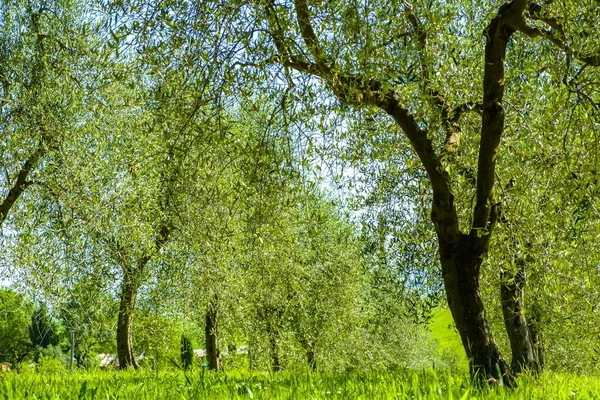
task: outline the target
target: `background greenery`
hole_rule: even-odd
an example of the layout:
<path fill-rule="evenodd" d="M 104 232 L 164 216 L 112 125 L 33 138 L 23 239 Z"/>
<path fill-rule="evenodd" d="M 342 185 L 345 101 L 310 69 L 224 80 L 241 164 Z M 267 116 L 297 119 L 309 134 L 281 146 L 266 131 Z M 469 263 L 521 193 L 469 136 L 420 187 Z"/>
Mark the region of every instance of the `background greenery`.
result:
<path fill-rule="evenodd" d="M 510 39 L 505 60 L 504 128 L 494 170 L 494 201 L 502 212 L 477 277 L 493 336 L 506 358 L 511 354 L 499 288 L 522 268 L 526 274 L 521 315 L 537 327 L 546 371 L 537 378 L 526 371 L 515 390 L 472 387 L 467 378 L 469 361 L 445 299 L 438 238 L 430 218 L 434 195 L 428 172 L 401 127 L 363 93 L 392 94 L 406 103 L 406 110 L 438 154 L 462 234 L 472 229 L 481 145 L 485 27 L 503 8 L 502 2 L 348 1 L 316 2 L 307 7 L 320 47 L 299 26 L 302 1 L 175 1 L 11 0 L 0 3 L 0 360 L 10 372 L 0 372 L 0 393 L 7 398 L 181 397 L 186 398 L 485 398 L 493 393 L 500 398 L 593 398 L 600 395 L 595 381 L 600 353 L 600 194 L 599 173 L 600 57 L 600 4 L 566 0 L 540 1 L 541 15 L 528 0 L 527 20 L 536 37 L 518 32 Z M 225 373 L 206 372 L 206 358 L 194 357 L 190 371 L 181 371 L 181 337 L 187 337 L 195 350 L 207 348 L 207 315 L 218 310 L 218 341 Z M 101 356 L 117 354 L 117 327 L 124 312 L 132 318 L 131 343 L 140 371 L 99 371 Z M 460 143 L 451 156 L 444 151 L 450 128 L 460 130 Z M 133 306 L 124 310 L 122 298 L 133 287 Z"/>

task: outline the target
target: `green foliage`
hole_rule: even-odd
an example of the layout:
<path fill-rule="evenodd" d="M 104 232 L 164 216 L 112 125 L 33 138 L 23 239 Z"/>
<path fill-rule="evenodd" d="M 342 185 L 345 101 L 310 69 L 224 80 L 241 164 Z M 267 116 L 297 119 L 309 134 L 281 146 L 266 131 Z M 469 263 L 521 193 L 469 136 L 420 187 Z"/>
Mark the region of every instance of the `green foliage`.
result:
<path fill-rule="evenodd" d="M 114 348 L 114 318 L 118 304 L 112 296 L 106 289 L 102 288 L 102 276 L 91 276 L 83 278 L 71 286 L 68 298 L 58 303 L 60 319 L 64 328 L 63 343 L 69 350 L 71 345 L 71 334 L 73 334 L 74 342 L 74 357 L 78 367 L 90 367 L 95 364 L 94 359 L 97 353 L 112 353 Z"/>
<path fill-rule="evenodd" d="M 0 362 L 9 362 L 14 364 L 25 356 L 32 348 L 32 344 L 29 335 L 29 327 L 33 310 L 32 304 L 25 299 L 24 296 L 8 288 L 2 288 L 0 291 Z"/>
<path fill-rule="evenodd" d="M 0 157 L 2 198 L 7 198 L 24 170 L 27 191 L 9 219 L 2 241 L 2 266 L 8 265 L 11 279 L 51 301 L 67 332 L 75 332 L 75 356 L 81 366 L 97 352 L 112 352 L 119 282 L 139 288 L 134 333 L 136 349 L 162 366 L 190 352 L 191 344 L 176 339 L 199 320 L 210 301 L 220 310 L 222 346 L 235 343 L 249 345 L 257 368 L 269 369 L 275 352 L 285 368 L 328 371 L 375 368 L 464 366 L 465 359 L 447 314 L 431 314 L 441 299 L 442 285 L 437 245 L 429 211 L 434 196 L 424 166 L 397 124 L 362 98 L 357 87 L 339 87 L 341 80 L 364 76 L 363 83 L 380 82 L 381 89 L 401 101 L 434 152 L 444 146 L 448 126 L 460 128 L 461 140 L 455 155 L 438 159 L 448 181 L 461 233 L 471 230 L 482 123 L 476 103 L 482 94 L 483 28 L 498 11 L 499 2 L 344 2 L 312 2 L 307 10 L 323 48 L 312 48 L 292 9 L 301 2 L 191 2 L 103 1 L 98 5 L 72 0 L 18 1 L 0 3 Z M 600 205 L 598 137 L 598 70 L 583 64 L 600 50 L 597 31 L 598 5 L 571 1 L 548 2 L 536 22 L 525 16 L 542 37 L 535 40 L 519 34 L 510 41 L 506 65 L 503 141 L 498 153 L 483 155 L 497 161 L 495 199 L 502 211 L 482 272 L 483 291 L 494 332 L 502 330 L 502 305 L 497 295 L 500 271 L 515 271 L 518 259 L 527 263 L 526 316 L 538 323 L 551 368 L 595 372 L 600 346 L 598 316 Z M 21 297 L 2 290 L 0 335 L 2 360 L 15 360 L 27 351 L 28 306 Z M 56 351 L 59 337 L 45 308 L 33 316 L 29 339 L 46 354 Z M 306 395 L 324 396 L 324 392 L 310 392 L 309 384 L 291 375 L 280 381 Z M 253 390 L 240 377 L 234 396 Z M 420 393 L 414 386 L 410 395 L 425 396 L 440 388 L 436 384 Z M 337 396 L 337 376 L 328 395 Z M 506 354 L 507 338 L 496 336 Z M 429 320 L 432 337 L 420 323 Z M 42 358 L 51 371 L 54 358 Z M 463 114 L 447 115 L 468 104 Z M 408 381 L 421 379 L 419 374 L 406 375 Z M 253 384 L 272 385 L 256 377 Z M 391 388 L 403 383 L 391 378 Z"/>
<path fill-rule="evenodd" d="M 37 362 L 36 368 L 37 374 L 44 376 L 51 375 L 61 375 L 66 374 L 67 370 L 65 364 L 55 353 L 51 355 L 41 355 Z"/>
<path fill-rule="evenodd" d="M 140 354 L 144 356 L 142 363 L 147 366 L 163 368 L 170 365 L 180 359 L 180 338 L 182 333 L 182 329 L 178 320 L 161 315 L 147 309 L 140 309 L 136 314 L 134 342 L 134 347 L 136 354 Z"/>
<path fill-rule="evenodd" d="M 56 346 L 59 342 L 59 337 L 57 331 L 57 324 L 52 319 L 52 318 L 48 312 L 48 309 L 45 303 L 40 303 L 34 312 L 31 317 L 31 325 L 29 328 L 29 334 L 31 342 L 34 347 L 47 348 L 50 346 Z"/>
<path fill-rule="evenodd" d="M 48 359 L 53 358 L 63 362 L 67 364 L 68 358 L 63 352 L 60 346 L 50 344 L 46 347 L 42 347 L 38 346 L 35 350 L 37 359 L 44 358 Z"/>

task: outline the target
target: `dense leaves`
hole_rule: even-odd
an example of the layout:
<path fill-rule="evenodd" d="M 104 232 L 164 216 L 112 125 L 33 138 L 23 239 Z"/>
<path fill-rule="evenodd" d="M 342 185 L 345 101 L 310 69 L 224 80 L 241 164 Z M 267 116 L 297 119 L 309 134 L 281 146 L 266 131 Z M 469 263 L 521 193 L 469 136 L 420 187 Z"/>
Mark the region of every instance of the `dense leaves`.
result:
<path fill-rule="evenodd" d="M 72 349 L 79 366 L 89 365 L 95 353 L 117 351 L 120 367 L 135 366 L 143 354 L 148 366 L 191 365 L 192 342 L 207 348 L 207 366 L 238 366 L 275 370 L 301 368 L 332 370 L 444 365 L 425 324 L 446 299 L 474 375 L 512 383 L 511 369 L 502 354 L 513 353 L 512 369 L 563 368 L 591 371 L 598 365 L 599 182 L 600 77 L 599 4 L 569 1 L 454 2 L 416 1 L 323 2 L 259 0 L 249 1 L 121 1 L 21 0 L 0 4 L 0 135 L 2 266 L 6 283 L 43 299 L 56 319 L 39 310 L 31 321 L 32 344 Z M 23 298 L 4 290 L 2 335 L 21 336 L 26 306 L 7 316 Z M 15 361 L 30 345 L 20 339 L 4 350 Z M 60 318 L 63 333 L 45 335 Z M 537 360 L 519 358 L 519 348 L 528 350 Z M 247 359 L 236 353 L 239 346 L 248 351 Z"/>

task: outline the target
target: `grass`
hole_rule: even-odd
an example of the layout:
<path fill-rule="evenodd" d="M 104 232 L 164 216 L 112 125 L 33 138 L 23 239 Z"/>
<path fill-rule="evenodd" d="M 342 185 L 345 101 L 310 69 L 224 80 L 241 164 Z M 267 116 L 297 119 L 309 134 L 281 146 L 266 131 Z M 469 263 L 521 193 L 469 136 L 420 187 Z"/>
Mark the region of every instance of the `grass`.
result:
<path fill-rule="evenodd" d="M 42 374 L 32 372 L 20 374 L 13 372 L 0 374 L 0 399 L 226 399 L 453 399 L 600 399 L 600 380 L 594 377 L 547 373 L 536 379 L 521 378 L 517 389 L 492 388 L 474 389 L 463 374 L 452 374 L 445 372 L 404 370 L 392 372 L 358 372 L 334 374 L 318 373 L 285 373 L 272 374 L 256 372 L 238 372 L 218 373 L 198 371 L 187 373 L 171 371 L 158 374 L 151 371 L 123 372 L 109 371 Z"/>
<path fill-rule="evenodd" d="M 458 331 L 457 331 L 449 308 L 443 308 L 441 307 L 434 310 L 431 321 L 428 325 L 428 327 L 434 339 L 436 339 L 438 343 L 438 350 L 441 354 L 446 353 L 447 357 L 457 360 L 457 368 L 468 369 L 468 362 Z"/>

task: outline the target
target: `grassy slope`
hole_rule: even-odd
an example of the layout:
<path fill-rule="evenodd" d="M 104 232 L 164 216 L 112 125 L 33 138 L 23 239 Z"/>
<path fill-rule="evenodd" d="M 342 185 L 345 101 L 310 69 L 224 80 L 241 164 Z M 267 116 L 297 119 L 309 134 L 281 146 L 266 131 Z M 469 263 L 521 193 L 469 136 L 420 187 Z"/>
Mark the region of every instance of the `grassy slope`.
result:
<path fill-rule="evenodd" d="M 449 308 L 439 308 L 434 311 L 431 321 L 428 326 L 432 336 L 439 342 L 439 350 L 446 358 L 456 360 L 457 367 L 466 371 L 468 367 L 468 361 L 465 354 L 460 337 L 456 329 Z"/>
<path fill-rule="evenodd" d="M 298 374 L 284 373 L 273 375 L 262 373 L 239 373 L 233 372 L 222 374 L 195 372 L 186 375 L 175 372 L 156 374 L 150 371 L 128 372 L 115 372 L 110 371 L 67 374 L 24 374 L 8 373 L 0 374 L 0 397 L 7 400 L 28 398 L 41 399 L 447 399 L 600 399 L 600 382 L 597 378 L 560 374 L 546 374 L 536 380 L 521 379 L 519 388 L 510 391 L 501 388 L 476 390 L 470 387 L 464 376 L 445 373 L 404 371 L 339 374 Z"/>

